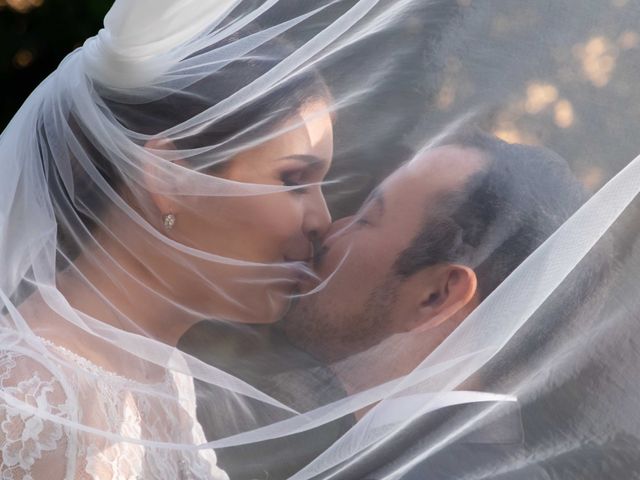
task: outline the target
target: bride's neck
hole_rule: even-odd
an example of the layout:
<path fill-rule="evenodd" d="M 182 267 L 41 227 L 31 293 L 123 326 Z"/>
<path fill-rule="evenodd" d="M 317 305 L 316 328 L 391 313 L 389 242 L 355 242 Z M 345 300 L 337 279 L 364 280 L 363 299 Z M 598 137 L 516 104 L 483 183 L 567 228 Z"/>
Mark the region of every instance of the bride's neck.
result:
<path fill-rule="evenodd" d="M 174 347 L 189 327 L 201 319 L 195 312 L 188 311 L 171 298 L 171 294 L 156 274 L 145 267 L 144 258 L 136 259 L 131 253 L 113 245 L 103 245 L 99 252 L 89 252 L 76 259 L 71 268 L 60 274 L 57 280 L 58 288 L 73 308 L 98 320 L 123 330 L 153 338 Z"/>
<path fill-rule="evenodd" d="M 225 265 L 217 265 L 216 283 L 213 287 L 201 276 L 195 267 L 189 269 L 190 259 L 181 257 L 175 249 L 135 227 L 126 228 L 112 221 L 109 228 L 111 235 L 96 233 L 94 245 L 75 259 L 67 271 L 58 276 L 58 288 L 73 307 L 92 317 L 121 329 L 144 335 L 174 346 L 191 326 L 204 319 L 213 318 L 243 321 L 247 315 L 247 306 L 233 299 L 243 298 L 242 282 L 234 282 L 234 271 L 224 270 Z"/>

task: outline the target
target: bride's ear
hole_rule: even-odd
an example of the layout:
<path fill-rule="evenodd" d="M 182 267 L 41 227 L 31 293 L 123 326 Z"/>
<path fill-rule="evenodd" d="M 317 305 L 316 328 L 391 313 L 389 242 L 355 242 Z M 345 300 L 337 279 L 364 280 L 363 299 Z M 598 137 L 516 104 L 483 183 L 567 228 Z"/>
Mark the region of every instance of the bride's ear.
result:
<path fill-rule="evenodd" d="M 438 327 L 448 321 L 456 320 L 460 321 L 465 317 L 460 315 L 474 307 L 477 290 L 477 278 L 474 270 L 465 265 L 451 264 L 442 264 L 427 268 L 416 274 L 416 278 L 411 279 L 417 284 L 413 318 L 412 318 L 407 326 L 407 330 L 418 332 L 424 332 Z"/>
<path fill-rule="evenodd" d="M 162 138 L 149 140 L 143 147 L 149 152 L 149 155 L 156 155 L 155 159 L 145 159 L 142 163 L 141 167 L 145 188 L 153 205 L 159 215 L 176 214 L 177 204 L 171 197 L 164 193 L 167 189 L 162 187 L 165 182 L 161 179 L 166 178 L 166 173 L 163 177 L 159 162 L 168 161 L 159 157 L 157 151 L 168 150 L 176 150 L 175 144 L 171 140 Z M 175 161 L 172 163 L 181 163 Z"/>

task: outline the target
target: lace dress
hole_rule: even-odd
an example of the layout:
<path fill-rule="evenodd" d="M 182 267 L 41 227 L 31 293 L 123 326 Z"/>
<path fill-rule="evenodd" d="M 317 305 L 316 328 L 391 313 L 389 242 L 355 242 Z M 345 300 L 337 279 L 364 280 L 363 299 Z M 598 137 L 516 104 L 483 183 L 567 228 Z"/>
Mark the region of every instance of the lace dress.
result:
<path fill-rule="evenodd" d="M 187 444 L 200 444 L 206 441 L 201 427 L 197 420 L 193 378 L 174 372 L 161 383 L 150 385 L 125 378 L 103 369 L 87 359 L 46 340 L 39 340 L 40 348 L 32 347 L 24 342 L 0 337 L 0 390 L 5 398 L 0 398 L 0 479 L 30 480 L 43 478 L 52 479 L 201 479 L 228 480 L 226 473 L 216 466 L 216 456 L 212 449 L 182 450 L 124 441 L 123 438 Z M 11 406 L 10 398 L 20 400 L 38 411 L 39 415 Z M 72 425 L 76 422 L 88 427 L 82 430 L 46 419 L 48 415 L 64 419 Z M 96 433 L 105 431 L 111 434 L 110 439 Z"/>

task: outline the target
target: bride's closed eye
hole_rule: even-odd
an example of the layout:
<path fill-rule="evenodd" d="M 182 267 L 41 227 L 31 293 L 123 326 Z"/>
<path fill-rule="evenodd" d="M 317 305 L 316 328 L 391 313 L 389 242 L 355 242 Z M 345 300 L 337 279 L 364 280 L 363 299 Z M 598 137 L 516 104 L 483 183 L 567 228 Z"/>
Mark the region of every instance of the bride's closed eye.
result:
<path fill-rule="evenodd" d="M 312 155 L 300 154 L 290 155 L 281 159 L 285 165 L 281 165 L 281 169 L 279 173 L 279 180 L 283 186 L 287 186 L 292 187 L 301 186 L 300 188 L 292 189 L 290 193 L 307 193 L 308 189 L 304 184 L 311 184 L 317 182 L 321 182 L 324 177 L 329 162 L 325 159 Z"/>
<path fill-rule="evenodd" d="M 280 173 L 280 180 L 284 186 L 289 187 L 293 187 L 305 184 L 305 172 L 301 169 L 295 169 L 293 170 L 286 170 Z M 291 190 L 291 193 L 297 193 L 299 194 L 306 193 L 307 189 L 306 187 L 302 187 Z"/>

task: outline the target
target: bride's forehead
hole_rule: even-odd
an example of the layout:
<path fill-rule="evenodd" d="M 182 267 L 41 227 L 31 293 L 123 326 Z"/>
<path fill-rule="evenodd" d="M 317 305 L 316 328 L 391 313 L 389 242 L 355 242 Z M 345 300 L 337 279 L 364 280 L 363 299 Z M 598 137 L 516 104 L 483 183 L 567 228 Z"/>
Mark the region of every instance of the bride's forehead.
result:
<path fill-rule="evenodd" d="M 333 127 L 328 105 L 326 101 L 320 99 L 305 103 L 295 115 L 294 114 L 284 126 L 295 135 L 304 135 L 312 148 L 319 144 L 332 138 L 333 131 Z"/>

